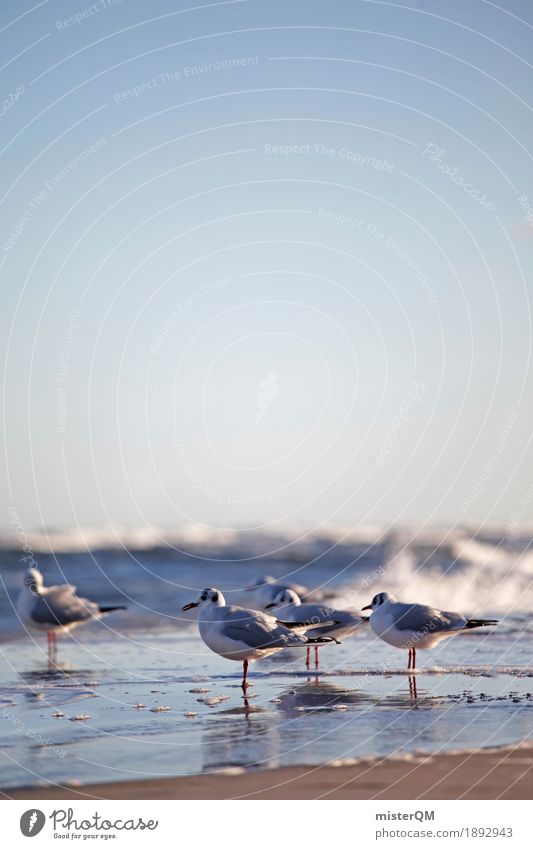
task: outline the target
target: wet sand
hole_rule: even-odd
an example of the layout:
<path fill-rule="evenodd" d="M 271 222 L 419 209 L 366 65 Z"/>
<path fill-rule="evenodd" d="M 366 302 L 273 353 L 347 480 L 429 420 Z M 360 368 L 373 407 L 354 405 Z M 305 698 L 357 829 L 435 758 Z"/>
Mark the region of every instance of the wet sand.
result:
<path fill-rule="evenodd" d="M 363 759 L 351 764 L 315 767 L 291 767 L 252 772 L 231 770 L 207 775 L 84 785 L 78 788 L 48 785 L 2 792 L 3 798 L 20 799 L 108 799 L 113 800 L 140 799 L 180 799 L 187 800 L 210 799 L 354 799 L 358 800 L 373 799 L 530 799 L 533 791 L 533 746 L 524 744 L 516 746 L 469 752 L 460 752 L 414 757 L 392 757 L 381 759 Z"/>

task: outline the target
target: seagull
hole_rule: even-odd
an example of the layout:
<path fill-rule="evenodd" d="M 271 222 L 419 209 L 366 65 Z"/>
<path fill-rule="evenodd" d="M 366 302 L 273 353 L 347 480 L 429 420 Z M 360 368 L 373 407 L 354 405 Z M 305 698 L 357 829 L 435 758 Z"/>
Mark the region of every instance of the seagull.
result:
<path fill-rule="evenodd" d="M 455 635 L 460 632 L 483 626 L 498 624 L 498 620 L 480 619 L 467 619 L 460 613 L 440 610 L 426 605 L 402 603 L 386 592 L 381 592 L 374 596 L 370 605 L 362 608 L 362 610 L 371 610 L 370 625 L 375 634 L 387 643 L 396 647 L 409 650 L 408 670 L 414 670 L 416 661 L 416 648 L 424 649 L 432 647 L 442 640 Z"/>
<path fill-rule="evenodd" d="M 36 566 L 31 566 L 25 574 L 24 583 L 17 602 L 17 611 L 24 624 L 33 629 L 47 631 L 48 641 L 48 651 L 50 659 L 55 659 L 57 652 L 57 634 L 67 633 L 77 626 L 89 621 L 99 619 L 104 615 L 113 611 L 127 609 L 122 606 L 100 606 L 94 602 L 76 595 L 76 587 L 69 584 L 45 587 L 42 574 Z"/>
<path fill-rule="evenodd" d="M 266 575 L 261 578 L 252 586 L 246 588 L 246 590 L 251 592 L 255 602 L 261 610 L 266 610 L 272 603 L 278 594 L 286 590 L 291 590 L 297 593 L 301 597 L 308 596 L 310 591 L 302 585 L 276 582 L 275 578 L 270 575 Z"/>
<path fill-rule="evenodd" d="M 369 620 L 350 611 L 334 609 L 322 604 L 302 603 L 299 596 L 294 590 L 286 589 L 278 593 L 273 602 L 266 605 L 267 609 L 271 610 L 278 620 L 285 622 L 305 622 L 313 626 L 313 635 L 318 636 L 329 636 L 339 639 L 352 633 Z M 318 645 L 315 645 L 315 668 L 318 668 Z M 310 646 L 307 650 L 306 667 L 310 667 Z"/>
<path fill-rule="evenodd" d="M 258 611 L 227 605 L 223 595 L 217 588 L 208 588 L 203 590 L 198 600 L 184 605 L 181 612 L 199 607 L 198 623 L 200 635 L 207 646 L 214 652 L 227 659 L 243 662 L 243 673 L 242 688 L 245 695 L 248 688 L 247 675 L 249 662 L 266 657 L 285 648 L 334 641 L 331 637 L 321 636 L 314 638 L 297 632 L 309 630 L 310 624 L 280 622 L 273 616 Z"/>

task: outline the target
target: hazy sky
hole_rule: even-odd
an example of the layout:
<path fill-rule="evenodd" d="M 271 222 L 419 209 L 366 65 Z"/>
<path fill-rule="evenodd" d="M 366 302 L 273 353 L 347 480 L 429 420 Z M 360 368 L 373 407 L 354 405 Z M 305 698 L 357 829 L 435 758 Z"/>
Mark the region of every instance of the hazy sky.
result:
<path fill-rule="evenodd" d="M 221 526 L 332 522 L 531 522 L 533 515 L 530 288 L 533 253 L 532 74 L 533 6 L 528 0 L 395 2 L 251 0 L 216 3 L 123 0 L 6 2 L 1 5 L 2 72 L 0 341 L 5 369 L 1 526 L 7 528 L 12 505 L 26 528 L 87 524 L 170 525 L 193 521 Z"/>

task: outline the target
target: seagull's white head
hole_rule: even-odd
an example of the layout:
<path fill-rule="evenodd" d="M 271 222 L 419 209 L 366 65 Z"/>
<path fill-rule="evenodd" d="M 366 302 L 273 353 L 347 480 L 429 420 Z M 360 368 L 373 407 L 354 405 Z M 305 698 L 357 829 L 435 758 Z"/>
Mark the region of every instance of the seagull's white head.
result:
<path fill-rule="evenodd" d="M 287 588 L 279 592 L 271 603 L 266 605 L 266 609 L 282 607 L 289 605 L 300 606 L 301 602 L 300 598 L 294 590 Z"/>
<path fill-rule="evenodd" d="M 256 590 L 271 583 L 274 583 L 275 581 L 274 577 L 270 575 L 264 575 L 256 581 L 256 583 L 251 586 L 245 588 L 246 591 L 251 591 Z"/>
<path fill-rule="evenodd" d="M 31 565 L 26 571 L 24 579 L 24 585 L 32 594 L 38 594 L 43 587 L 43 577 L 38 568 L 34 565 Z"/>
<path fill-rule="evenodd" d="M 374 596 L 370 604 L 362 608 L 362 610 L 371 610 L 373 611 L 385 604 L 395 602 L 395 597 L 386 592 L 381 592 Z"/>
<path fill-rule="evenodd" d="M 259 578 L 256 584 L 256 586 L 261 586 L 275 582 L 275 578 L 271 575 L 267 574 Z"/>
<path fill-rule="evenodd" d="M 183 606 L 182 608 L 182 612 L 198 607 L 209 605 L 224 606 L 226 602 L 222 593 L 217 588 L 205 588 L 202 592 L 198 599 Z"/>

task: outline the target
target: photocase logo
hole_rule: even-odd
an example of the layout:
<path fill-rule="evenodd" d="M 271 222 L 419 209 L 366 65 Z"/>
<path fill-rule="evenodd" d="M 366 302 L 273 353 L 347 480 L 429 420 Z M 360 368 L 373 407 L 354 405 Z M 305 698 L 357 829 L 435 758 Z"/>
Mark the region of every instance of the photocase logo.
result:
<path fill-rule="evenodd" d="M 256 426 L 259 425 L 269 406 L 272 401 L 278 393 L 278 384 L 276 370 L 272 369 L 267 371 L 265 376 L 259 383 L 257 394 Z"/>
<path fill-rule="evenodd" d="M 37 809 L 30 809 L 23 813 L 20 819 L 20 828 L 23 835 L 27 837 L 32 837 L 40 833 L 45 824 L 46 818 L 44 813 Z"/>

